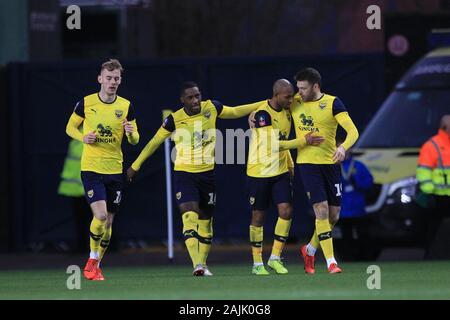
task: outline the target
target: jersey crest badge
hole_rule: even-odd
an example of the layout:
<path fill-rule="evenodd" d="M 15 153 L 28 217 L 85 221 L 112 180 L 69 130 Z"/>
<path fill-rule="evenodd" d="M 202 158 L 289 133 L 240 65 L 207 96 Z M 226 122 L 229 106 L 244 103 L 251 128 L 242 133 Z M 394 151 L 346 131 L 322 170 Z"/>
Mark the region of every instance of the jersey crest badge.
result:
<path fill-rule="evenodd" d="M 259 126 L 262 127 L 266 126 L 266 118 L 265 120 L 264 116 L 260 116 L 258 120 Z"/>
<path fill-rule="evenodd" d="M 120 119 L 122 117 L 123 113 L 123 111 L 121 110 L 115 110 L 115 114 L 118 119 Z"/>
<path fill-rule="evenodd" d="M 320 102 L 319 105 L 320 109 L 323 110 L 326 108 L 326 102 Z"/>

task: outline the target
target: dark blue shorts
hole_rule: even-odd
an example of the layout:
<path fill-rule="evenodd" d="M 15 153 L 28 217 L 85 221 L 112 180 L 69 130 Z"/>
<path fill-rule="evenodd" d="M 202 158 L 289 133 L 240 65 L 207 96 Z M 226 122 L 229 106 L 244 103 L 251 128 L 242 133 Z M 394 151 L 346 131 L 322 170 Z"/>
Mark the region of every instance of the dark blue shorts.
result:
<path fill-rule="evenodd" d="M 124 183 L 124 174 L 103 174 L 87 171 L 81 171 L 81 177 L 85 192 L 85 196 L 89 204 L 97 201 L 104 200 L 106 201 L 108 212 L 114 213 L 118 212 L 121 200 Z"/>
<path fill-rule="evenodd" d="M 247 176 L 247 184 L 249 196 L 249 202 L 253 210 L 265 210 L 269 207 L 271 202 L 275 204 L 286 203 L 292 203 L 292 186 L 289 172 L 274 177 L 266 178 L 258 178 Z"/>
<path fill-rule="evenodd" d="M 309 200 L 312 205 L 320 202 L 327 201 L 329 206 L 341 206 L 342 190 L 340 164 L 299 164 L 299 170 L 302 181 Z"/>
<path fill-rule="evenodd" d="M 211 212 L 214 209 L 216 201 L 215 176 L 214 170 L 198 173 L 192 173 L 181 171 L 174 171 L 175 192 L 176 200 L 178 205 L 188 202 L 197 202 L 200 209 Z"/>

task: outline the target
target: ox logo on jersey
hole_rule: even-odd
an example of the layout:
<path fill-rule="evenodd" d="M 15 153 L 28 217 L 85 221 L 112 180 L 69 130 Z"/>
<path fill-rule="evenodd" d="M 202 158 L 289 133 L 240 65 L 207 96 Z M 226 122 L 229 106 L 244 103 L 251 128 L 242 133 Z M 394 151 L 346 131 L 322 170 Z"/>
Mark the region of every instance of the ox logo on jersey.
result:
<path fill-rule="evenodd" d="M 89 190 L 87 193 L 88 197 L 91 198 L 94 196 L 94 190 Z"/>
<path fill-rule="evenodd" d="M 320 109 L 323 110 L 326 108 L 326 102 L 320 102 L 319 105 Z"/>
<path fill-rule="evenodd" d="M 302 124 L 305 126 L 314 126 L 313 118 L 310 116 L 306 116 L 306 115 L 302 113 L 300 116 Z"/>
<path fill-rule="evenodd" d="M 252 206 L 255 202 L 255 198 L 254 197 L 250 197 L 249 201 Z"/>
<path fill-rule="evenodd" d="M 104 127 L 103 124 L 98 124 L 97 129 L 101 137 L 111 137 L 112 135 L 112 128 L 109 126 Z"/>
<path fill-rule="evenodd" d="M 176 199 L 179 200 L 181 199 L 182 193 L 181 192 L 177 192 L 176 195 Z"/>
<path fill-rule="evenodd" d="M 115 110 L 115 113 L 116 117 L 120 119 L 121 118 L 123 114 L 123 110 Z"/>
<path fill-rule="evenodd" d="M 206 119 L 210 119 L 211 115 L 211 113 L 212 112 L 208 111 L 204 113 L 204 116 Z"/>

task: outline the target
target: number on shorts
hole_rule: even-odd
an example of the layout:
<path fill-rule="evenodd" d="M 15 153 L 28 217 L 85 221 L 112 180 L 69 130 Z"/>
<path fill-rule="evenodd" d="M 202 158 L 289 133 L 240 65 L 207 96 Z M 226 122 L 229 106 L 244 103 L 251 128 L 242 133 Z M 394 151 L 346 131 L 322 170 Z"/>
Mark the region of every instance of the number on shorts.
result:
<path fill-rule="evenodd" d="M 120 204 L 121 198 L 121 191 L 116 191 L 117 195 L 116 199 L 114 201 L 115 204 Z"/>
<path fill-rule="evenodd" d="M 342 192 L 342 184 L 335 184 L 335 186 L 337 190 L 336 196 L 338 197 L 341 196 Z"/>
<path fill-rule="evenodd" d="M 216 194 L 214 193 L 209 193 L 209 198 L 210 196 L 209 200 L 208 205 L 215 205 L 216 199 Z"/>

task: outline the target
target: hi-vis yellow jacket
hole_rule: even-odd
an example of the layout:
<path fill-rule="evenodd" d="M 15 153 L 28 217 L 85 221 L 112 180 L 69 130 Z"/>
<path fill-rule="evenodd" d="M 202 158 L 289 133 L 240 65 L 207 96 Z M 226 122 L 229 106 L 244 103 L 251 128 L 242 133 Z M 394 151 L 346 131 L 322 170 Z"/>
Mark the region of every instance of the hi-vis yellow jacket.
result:
<path fill-rule="evenodd" d="M 437 135 L 434 136 L 423 145 L 420 151 L 419 159 L 416 174 L 416 178 L 420 184 L 420 188 L 424 193 L 445 196 L 450 196 L 450 135 L 444 130 L 440 129 Z"/>

